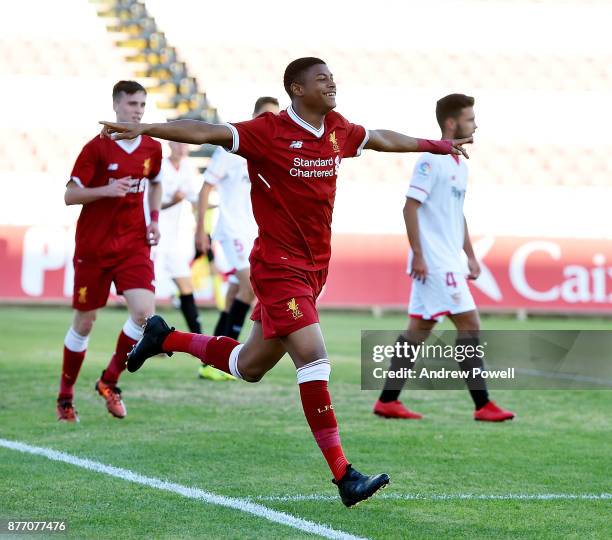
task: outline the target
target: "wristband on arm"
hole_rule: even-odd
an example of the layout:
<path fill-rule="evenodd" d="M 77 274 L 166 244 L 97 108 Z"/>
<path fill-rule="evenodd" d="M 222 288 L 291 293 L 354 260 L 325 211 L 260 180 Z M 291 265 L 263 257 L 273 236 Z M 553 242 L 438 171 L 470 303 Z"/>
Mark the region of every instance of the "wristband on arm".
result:
<path fill-rule="evenodd" d="M 159 210 L 151 210 L 150 214 L 150 218 L 151 222 L 153 222 L 157 223 L 159 219 Z"/>
<path fill-rule="evenodd" d="M 417 152 L 427 152 L 435 154 L 452 154 L 454 149 L 450 140 L 437 140 L 417 139 Z"/>

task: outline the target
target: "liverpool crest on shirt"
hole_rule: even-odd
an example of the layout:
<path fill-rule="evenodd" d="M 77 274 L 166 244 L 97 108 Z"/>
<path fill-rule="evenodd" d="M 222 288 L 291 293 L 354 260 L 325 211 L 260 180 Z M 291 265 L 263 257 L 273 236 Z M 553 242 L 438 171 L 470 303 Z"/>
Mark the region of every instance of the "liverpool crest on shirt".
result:
<path fill-rule="evenodd" d="M 144 160 L 143 165 L 143 176 L 146 177 L 150 174 L 151 168 L 151 160 L 152 159 L 148 158 Z"/>
<path fill-rule="evenodd" d="M 329 136 L 329 140 L 332 146 L 333 151 L 339 154 L 340 150 L 337 140 L 335 131 L 332 131 Z"/>

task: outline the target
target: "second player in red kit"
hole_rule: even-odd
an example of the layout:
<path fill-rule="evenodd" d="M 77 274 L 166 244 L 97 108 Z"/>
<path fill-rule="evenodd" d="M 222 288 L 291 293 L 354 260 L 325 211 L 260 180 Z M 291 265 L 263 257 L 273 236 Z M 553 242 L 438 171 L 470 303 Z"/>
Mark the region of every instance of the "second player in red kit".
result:
<path fill-rule="evenodd" d="M 150 125 L 105 122 L 104 134 L 119 140 L 146 133 L 152 136 L 197 144 L 209 143 L 221 145 L 247 159 L 252 188 L 253 212 L 260 231 L 251 255 L 251 278 L 258 303 L 252 317 L 255 322 L 245 345 L 226 337 L 213 337 L 177 332 L 156 315 L 149 319 L 142 338 L 128 358 L 128 371 L 136 371 L 150 357 L 162 352 L 187 351 L 202 361 L 246 381 L 258 382 L 287 352 L 294 362 L 304 414 L 317 444 L 327 462 L 343 503 L 352 506 L 369 497 L 390 482 L 387 474 L 367 476 L 355 470 L 345 457 L 328 388 L 331 367 L 314 303 L 325 281 L 330 257 L 331 224 L 337 177 L 343 159 L 358 156 L 363 149 L 391 152 L 418 152 L 465 154 L 462 145 L 470 140 L 430 141 L 409 137 L 389 130 L 369 130 L 351 123 L 335 112 L 336 85 L 328 66 L 319 58 L 300 58 L 287 65 L 284 76 L 284 86 L 291 100 L 291 107 L 276 116 L 267 113 L 247 122 L 218 125 L 186 120 Z"/>
<path fill-rule="evenodd" d="M 75 164 L 70 180 L 82 188 L 113 188 L 115 184 L 126 194 L 121 197 L 104 197 L 84 205 L 77 223 L 75 253 L 75 274 L 73 308 L 81 310 L 91 310 L 105 306 L 113 280 L 120 295 L 127 289 L 142 288 L 154 291 L 154 275 L 150 257 L 150 246 L 143 207 L 143 195 L 146 182 L 159 174 L 161 155 L 160 144 L 146 135 L 134 141 L 114 141 L 97 136 L 84 147 Z"/>
<path fill-rule="evenodd" d="M 125 366 L 127 354 L 142 335 L 142 325 L 154 311 L 154 273 L 149 248 L 158 242 L 159 236 L 157 222 L 161 198 L 160 184 L 154 181 L 161 167 L 161 144 L 144 134 L 128 140 L 114 141 L 97 135 L 85 145 L 77 159 L 67 186 L 65 197 L 66 204 L 82 204 L 82 209 L 77 224 L 75 241 L 73 306 L 75 310 L 73 323 L 64 340 L 63 364 L 57 406 L 58 419 L 64 421 L 79 421 L 73 403 L 74 386 L 84 358 L 98 308 L 105 307 L 113 282 L 118 293 L 125 297 L 130 314 L 119 335 L 115 351 L 108 365 L 95 385 L 95 389 L 105 400 L 108 411 L 117 418 L 126 417 L 126 411 L 117 382 Z M 146 91 L 138 82 L 121 80 L 113 89 L 113 104 L 118 120 L 139 122 L 145 108 Z M 151 181 L 149 192 L 150 224 L 146 223 L 143 204 L 145 183 Z"/>

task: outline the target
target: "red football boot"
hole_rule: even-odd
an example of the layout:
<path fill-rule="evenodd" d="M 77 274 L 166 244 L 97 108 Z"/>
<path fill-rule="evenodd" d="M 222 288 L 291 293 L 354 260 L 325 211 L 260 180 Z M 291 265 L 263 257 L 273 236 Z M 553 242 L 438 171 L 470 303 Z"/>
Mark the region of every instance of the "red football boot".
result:
<path fill-rule="evenodd" d="M 478 421 L 497 422 L 501 422 L 512 419 L 516 416 L 513 412 L 505 410 L 496 405 L 493 401 L 489 401 L 482 407 L 474 412 L 474 419 Z"/>
<path fill-rule="evenodd" d="M 95 383 L 95 390 L 105 399 L 108 412 L 113 416 L 120 419 L 124 418 L 127 413 L 126 408 L 121 398 L 121 390 L 114 384 L 105 383 L 101 378 Z"/>
<path fill-rule="evenodd" d="M 422 419 L 422 415 L 418 413 L 409 410 L 398 400 L 385 403 L 378 400 L 375 404 L 373 411 L 376 415 L 387 418 L 410 419 Z"/>
<path fill-rule="evenodd" d="M 69 399 L 58 399 L 56 408 L 57 418 L 58 421 L 73 423 L 79 422 L 79 418 L 78 414 L 74 408 L 72 401 Z"/>

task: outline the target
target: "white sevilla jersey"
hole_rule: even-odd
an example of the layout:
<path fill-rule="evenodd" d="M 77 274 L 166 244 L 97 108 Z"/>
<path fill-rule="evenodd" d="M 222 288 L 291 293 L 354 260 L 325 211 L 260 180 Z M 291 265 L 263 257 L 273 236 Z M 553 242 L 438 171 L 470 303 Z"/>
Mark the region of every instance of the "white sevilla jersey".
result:
<path fill-rule="evenodd" d="M 257 237 L 258 229 L 253 214 L 250 192 L 251 186 L 248 174 L 246 159 L 228 152 L 219 146 L 213 154 L 204 175 L 204 182 L 215 186 L 219 194 L 219 217 L 214 231 L 213 238 L 219 241 L 238 238 L 253 239 Z"/>
<path fill-rule="evenodd" d="M 462 255 L 465 231 L 463 207 L 467 185 L 468 170 L 464 160 L 451 155 L 436 155 L 425 152 L 417 161 L 406 197 L 415 199 L 421 202 L 418 212 L 420 239 L 425 262 L 430 272 L 465 272 L 465 264 Z M 410 273 L 412 256 L 411 250 L 408 262 L 408 273 Z"/>
<path fill-rule="evenodd" d="M 159 223 L 161 235 L 160 244 L 170 247 L 176 243 L 180 237 L 187 232 L 189 246 L 193 244 L 193 238 L 195 223 L 195 219 L 193 215 L 192 203 L 197 202 L 201 181 L 188 158 L 184 158 L 181 162 L 178 169 L 171 163 L 168 157 L 162 159 L 160 172 L 157 178 L 162 184 L 162 205 L 171 202 L 176 192 L 181 191 L 185 197 L 182 201 L 160 212 Z"/>

